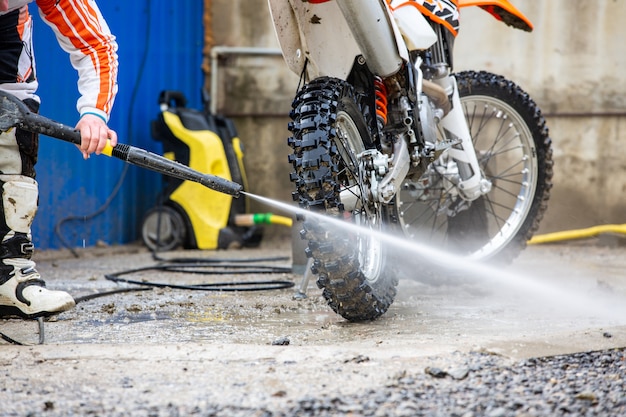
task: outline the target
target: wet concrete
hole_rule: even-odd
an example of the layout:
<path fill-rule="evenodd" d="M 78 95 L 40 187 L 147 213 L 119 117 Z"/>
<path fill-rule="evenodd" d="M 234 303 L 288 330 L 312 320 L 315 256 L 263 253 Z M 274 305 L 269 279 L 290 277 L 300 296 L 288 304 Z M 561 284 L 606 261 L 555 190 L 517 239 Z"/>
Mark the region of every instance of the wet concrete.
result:
<path fill-rule="evenodd" d="M 529 247 L 513 265 L 488 276 L 466 272 L 420 275 L 416 266 L 401 276 L 398 297 L 386 315 L 372 323 L 350 324 L 329 310 L 314 282 L 309 287 L 306 300 L 293 300 L 294 288 L 259 292 L 216 292 L 163 289 L 110 295 L 89 300 L 45 323 L 45 345 L 27 346 L 0 345 L 3 376 L 0 386 L 0 404 L 14 404 L 3 410 L 10 415 L 21 415 L 51 407 L 80 410 L 81 404 L 98 404 L 110 414 L 140 404 L 163 409 L 169 404 L 201 409 L 203 404 L 233 404 L 271 409 L 310 395 L 346 395 L 385 385 L 406 370 L 418 371 L 432 366 L 454 368 L 458 353 L 489 352 L 509 360 L 626 347 L 626 246 L 602 246 L 595 240 Z M 104 275 L 158 264 L 146 250 L 136 245 L 81 250 L 77 259 L 64 250 L 37 253 L 38 267 L 50 287 L 66 289 L 76 297 L 137 285 L 119 284 L 105 279 Z M 133 279 L 182 284 L 266 280 L 300 281 L 300 276 L 288 273 L 230 275 L 202 275 L 151 270 L 128 276 Z M 290 241 L 268 243 L 257 249 L 212 252 L 180 251 L 161 255 L 169 259 L 177 257 L 245 259 L 291 254 Z M 37 343 L 36 324 L 19 320 L 1 320 L 0 331 L 22 342 Z M 291 267 L 290 260 L 260 264 Z"/>

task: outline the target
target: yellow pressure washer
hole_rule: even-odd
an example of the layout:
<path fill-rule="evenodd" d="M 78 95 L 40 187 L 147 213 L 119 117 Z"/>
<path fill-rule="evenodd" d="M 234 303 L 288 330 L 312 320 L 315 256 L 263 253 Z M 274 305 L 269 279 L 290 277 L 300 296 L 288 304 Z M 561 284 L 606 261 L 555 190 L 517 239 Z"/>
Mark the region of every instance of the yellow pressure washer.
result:
<path fill-rule="evenodd" d="M 236 218 L 248 212 L 248 199 L 244 196 L 236 198 L 203 186 L 195 182 L 164 176 L 164 186 L 157 205 L 149 210 L 144 217 L 141 234 L 144 244 L 151 250 L 170 250 L 180 247 L 195 249 L 222 249 L 258 246 L 262 239 L 262 228 L 253 224 L 240 225 Z M 159 94 L 160 113 L 151 124 L 151 133 L 154 139 L 163 144 L 163 157 L 182 163 L 197 171 L 211 174 L 241 185 L 243 190 L 248 189 L 243 162 L 244 151 L 232 120 L 210 113 L 210 100 L 207 92 L 203 94 L 204 107 L 202 111 L 186 107 L 187 100 L 182 92 L 165 90 Z"/>

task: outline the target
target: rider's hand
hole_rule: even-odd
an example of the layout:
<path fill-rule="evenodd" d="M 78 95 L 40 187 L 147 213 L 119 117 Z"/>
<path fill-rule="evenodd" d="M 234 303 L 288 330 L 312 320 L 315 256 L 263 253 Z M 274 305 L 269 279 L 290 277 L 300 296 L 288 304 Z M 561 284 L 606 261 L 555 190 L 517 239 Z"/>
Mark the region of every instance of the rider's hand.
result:
<path fill-rule="evenodd" d="M 95 152 L 98 156 L 100 154 L 107 144 L 107 140 L 110 140 L 110 144 L 114 147 L 117 143 L 117 136 L 116 132 L 110 129 L 104 121 L 104 120 L 97 116 L 92 114 L 84 114 L 76 125 L 76 129 L 80 131 L 81 135 L 81 144 L 79 148 L 85 159 L 89 158 L 89 155 Z"/>

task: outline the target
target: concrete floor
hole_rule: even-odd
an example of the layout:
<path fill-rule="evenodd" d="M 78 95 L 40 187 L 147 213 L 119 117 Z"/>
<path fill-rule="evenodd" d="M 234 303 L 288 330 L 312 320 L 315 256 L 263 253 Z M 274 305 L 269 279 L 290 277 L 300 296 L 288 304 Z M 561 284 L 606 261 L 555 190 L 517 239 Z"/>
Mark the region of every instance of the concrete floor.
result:
<path fill-rule="evenodd" d="M 511 267 L 487 270 L 468 268 L 443 276 L 420 276 L 415 267 L 401 277 L 397 299 L 385 316 L 371 323 L 350 324 L 332 312 L 312 281 L 305 300 L 294 300 L 294 288 L 259 292 L 212 292 L 165 289 L 109 295 L 79 303 L 75 309 L 45 323 L 45 345 L 15 346 L 0 342 L 0 362 L 5 376 L 0 383 L 0 404 L 6 404 L 6 387 L 18 380 L 25 386 L 23 397 L 12 394 L 15 401 L 44 403 L 52 392 L 70 402 L 74 391 L 94 401 L 122 406 L 131 397 L 149 404 L 203 400 L 226 404 L 279 404 L 313 393 L 357 392 L 383 384 L 403 370 L 454 366 L 455 352 L 484 351 L 514 359 L 626 347 L 626 247 L 618 244 L 603 246 L 601 239 L 528 247 Z M 103 275 L 158 264 L 141 246 L 124 246 L 81 250 L 79 259 L 62 250 L 37 253 L 38 268 L 51 288 L 67 290 L 77 297 L 102 291 L 138 286 L 109 282 Z M 127 278 L 178 284 L 259 280 L 281 280 L 299 283 L 301 277 L 290 273 L 229 275 L 204 275 L 147 270 Z M 261 248 L 215 252 L 181 251 L 161 255 L 169 260 L 176 257 L 245 259 L 280 255 L 291 256 L 290 241 L 265 243 Z M 1 320 L 0 331 L 22 342 L 37 343 L 36 323 L 17 320 Z M 260 264 L 291 267 L 290 259 Z"/>

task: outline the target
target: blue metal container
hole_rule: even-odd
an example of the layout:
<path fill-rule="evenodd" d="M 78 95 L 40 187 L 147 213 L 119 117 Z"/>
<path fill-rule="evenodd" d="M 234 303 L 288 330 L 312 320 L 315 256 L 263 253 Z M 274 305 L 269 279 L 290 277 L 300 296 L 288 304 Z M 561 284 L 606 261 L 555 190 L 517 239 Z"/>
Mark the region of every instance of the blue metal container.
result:
<path fill-rule="evenodd" d="M 197 108 L 201 107 L 201 90 L 204 80 L 201 67 L 204 32 L 202 21 L 204 2 L 197 0 L 168 1 L 164 0 L 100 0 L 98 4 L 119 44 L 119 90 L 109 125 L 118 133 L 119 141 L 161 154 L 161 145 L 151 138 L 150 123 L 159 111 L 157 100 L 160 91 L 166 89 L 183 91 L 189 100 L 188 106 Z M 85 161 L 74 146 L 42 135 L 40 141 L 39 160 L 36 167 L 40 191 L 39 211 L 33 226 L 33 237 L 37 249 L 92 246 L 100 240 L 110 245 L 137 241 L 143 215 L 155 203 L 162 186 L 161 175 L 103 156 L 94 156 Z M 77 74 L 70 65 L 68 55 L 59 47 L 51 30 L 39 17 L 34 2 L 30 7 L 35 20 L 34 45 L 40 87 L 38 93 L 42 100 L 40 112 L 45 116 L 72 126 L 77 122 Z"/>

